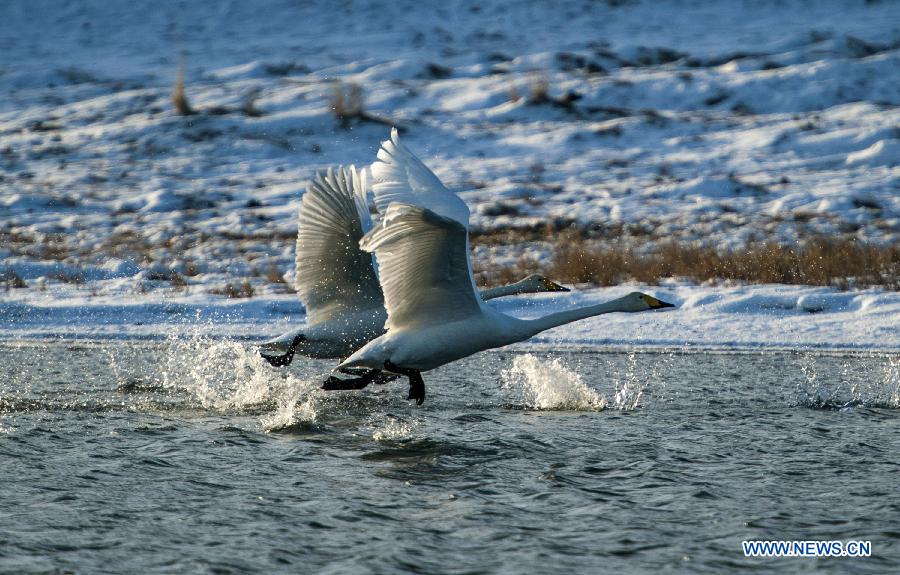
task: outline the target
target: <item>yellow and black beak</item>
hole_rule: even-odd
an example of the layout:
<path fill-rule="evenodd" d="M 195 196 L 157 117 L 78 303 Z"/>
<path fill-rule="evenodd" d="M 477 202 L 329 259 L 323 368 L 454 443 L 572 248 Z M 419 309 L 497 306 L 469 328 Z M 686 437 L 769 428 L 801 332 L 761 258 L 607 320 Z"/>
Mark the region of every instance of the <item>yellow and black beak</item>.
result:
<path fill-rule="evenodd" d="M 651 309 L 658 309 L 672 307 L 672 308 L 676 307 L 675 305 L 658 299 L 652 296 L 644 295 L 643 297 L 644 299 Z"/>
<path fill-rule="evenodd" d="M 549 279 L 545 278 L 543 280 L 546 291 L 551 292 L 568 292 L 572 290 L 555 282 Z"/>

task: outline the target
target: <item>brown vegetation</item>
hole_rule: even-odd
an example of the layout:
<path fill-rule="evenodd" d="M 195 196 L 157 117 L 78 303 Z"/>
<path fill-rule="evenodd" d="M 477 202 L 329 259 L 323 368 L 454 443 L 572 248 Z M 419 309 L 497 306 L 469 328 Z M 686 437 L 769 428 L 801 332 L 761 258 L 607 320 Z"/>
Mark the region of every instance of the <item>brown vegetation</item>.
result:
<path fill-rule="evenodd" d="M 349 129 L 354 122 L 371 122 L 394 127 L 402 133 L 406 129 L 393 120 L 365 111 L 363 88 L 360 85 L 352 82 L 339 82 L 332 90 L 329 100 L 329 109 L 338 121 L 342 129 Z"/>
<path fill-rule="evenodd" d="M 330 98 L 329 104 L 331 111 L 341 124 L 342 128 L 348 128 L 351 120 L 360 118 L 364 111 L 363 94 L 362 88 L 359 84 L 353 83 L 340 83 L 333 88 Z"/>
<path fill-rule="evenodd" d="M 263 115 L 263 113 L 260 109 L 256 107 L 256 101 L 262 91 L 258 88 L 254 88 L 247 93 L 241 108 L 241 112 L 248 117 L 259 117 Z"/>
<path fill-rule="evenodd" d="M 282 284 L 286 283 L 284 279 L 283 275 L 276 262 L 269 262 L 266 272 L 266 278 L 270 283 L 277 284 Z"/>
<path fill-rule="evenodd" d="M 544 74 L 538 72 L 530 74 L 527 80 L 527 95 L 525 99 L 525 103 L 531 106 L 536 106 L 549 105 L 564 109 L 569 112 L 580 113 L 574 103 L 582 97 L 577 93 L 573 91 L 568 91 L 559 96 L 552 96 L 550 93 L 550 83 Z M 509 88 L 509 98 L 511 102 L 519 102 L 522 98 L 519 87 L 514 84 Z"/>
<path fill-rule="evenodd" d="M 181 291 L 185 289 L 188 284 L 186 279 L 182 275 L 175 271 L 173 271 L 169 278 L 170 283 L 173 288 L 177 291 Z"/>
<path fill-rule="evenodd" d="M 172 101 L 177 113 L 184 116 L 191 115 L 195 113 L 189 103 L 185 93 L 184 76 L 184 66 L 183 62 L 180 66 L 172 96 Z"/>
<path fill-rule="evenodd" d="M 776 283 L 832 286 L 842 289 L 876 286 L 900 291 L 900 245 L 877 246 L 850 239 L 810 238 L 801 245 L 783 245 L 772 242 L 751 242 L 739 248 L 723 250 L 701 244 L 673 241 L 653 246 L 627 246 L 589 243 L 576 234 L 561 236 L 555 244 L 551 263 L 538 269 L 534 262 L 524 261 L 501 269 L 479 266 L 480 277 L 490 283 L 501 283 L 538 270 L 556 281 L 606 286 L 628 281 L 656 284 L 667 278 L 685 279 L 696 282 L 717 281 L 735 281 L 749 283 Z"/>
<path fill-rule="evenodd" d="M 210 289 L 208 293 L 216 295 L 222 295 L 230 299 L 245 298 L 252 298 L 255 292 L 249 281 L 245 280 L 238 284 L 227 283 L 223 288 L 218 288 Z"/>
<path fill-rule="evenodd" d="M 10 268 L 0 275 L 0 279 L 4 284 L 7 290 L 12 289 L 17 289 L 26 288 L 27 284 L 18 274 L 14 269 Z"/>
<path fill-rule="evenodd" d="M 528 85 L 529 89 L 527 102 L 532 105 L 540 105 L 550 102 L 549 88 L 550 88 L 549 82 L 544 76 L 538 75 L 532 75 L 529 79 Z"/>
<path fill-rule="evenodd" d="M 84 275 L 79 271 L 72 272 L 64 271 L 59 271 L 54 273 L 49 274 L 49 278 L 59 281 L 63 283 L 68 283 L 76 285 L 82 285 L 85 281 Z"/>

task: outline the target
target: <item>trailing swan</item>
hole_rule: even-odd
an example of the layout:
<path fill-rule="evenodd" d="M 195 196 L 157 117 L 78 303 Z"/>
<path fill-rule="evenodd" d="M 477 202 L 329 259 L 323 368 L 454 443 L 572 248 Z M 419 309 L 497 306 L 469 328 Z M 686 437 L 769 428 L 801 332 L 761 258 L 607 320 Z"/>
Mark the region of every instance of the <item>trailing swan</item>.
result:
<path fill-rule="evenodd" d="M 460 198 L 447 192 L 436 176 L 400 144 L 395 131 L 390 142 L 386 141 L 378 157 L 385 166 L 372 165 L 376 204 L 385 213 L 382 223 L 367 234 L 359 244 L 364 251 L 374 253 L 378 261 L 387 314 L 386 333 L 369 342 L 341 363 L 335 370 L 361 376 L 344 380 L 333 375 L 323 385 L 324 390 L 359 389 L 374 381 L 384 381 L 385 373 L 408 376 L 410 384 L 409 398 L 421 404 L 426 396 L 421 373 L 481 351 L 525 340 L 542 331 L 581 319 L 612 312 L 637 312 L 675 306 L 646 294 L 635 292 L 607 303 L 555 313 L 535 320 L 522 320 L 499 312 L 484 304 L 476 289 L 469 259 L 468 228 L 458 218 L 469 212 Z M 438 211 L 415 205 L 420 197 L 433 197 Z"/>
<path fill-rule="evenodd" d="M 261 345 L 260 354 L 274 366 L 289 365 L 295 353 L 314 358 L 345 358 L 369 341 L 382 334 L 387 316 L 384 306 L 384 299 L 372 261 L 372 256 L 359 248 L 359 242 L 371 224 L 366 198 L 366 176 L 364 170 L 341 166 L 321 173 L 310 183 L 301 203 L 296 250 L 296 275 L 295 288 L 306 309 L 307 323 L 305 328 L 288 332 Z M 564 291 L 568 289 L 542 276 L 533 275 L 513 284 L 485 290 L 481 294 L 484 299 L 523 293 Z M 433 200 L 439 206 L 442 201 L 438 198 Z"/>

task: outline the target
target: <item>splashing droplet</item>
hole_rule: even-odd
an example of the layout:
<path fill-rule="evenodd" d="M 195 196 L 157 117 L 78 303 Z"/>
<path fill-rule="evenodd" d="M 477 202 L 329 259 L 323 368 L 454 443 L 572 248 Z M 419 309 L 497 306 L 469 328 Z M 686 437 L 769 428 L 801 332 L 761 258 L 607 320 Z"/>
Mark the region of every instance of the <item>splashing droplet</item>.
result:
<path fill-rule="evenodd" d="M 628 357 L 628 367 L 623 382 L 616 382 L 616 388 L 613 401 L 613 407 L 620 410 L 632 410 L 636 408 L 643 394 L 644 387 L 644 383 L 640 381 L 636 375 L 636 370 L 637 362 L 635 353 L 632 351 Z"/>
<path fill-rule="evenodd" d="M 277 391 L 277 409 L 262 418 L 261 423 L 265 431 L 269 432 L 286 430 L 301 424 L 310 424 L 315 422 L 319 412 L 318 380 L 300 380 L 290 376 L 284 378 L 284 383 Z"/>
<path fill-rule="evenodd" d="M 850 363 L 844 363 L 839 371 L 820 371 L 816 365 L 816 356 L 809 354 L 802 356 L 800 369 L 804 379 L 797 383 L 798 401 L 799 405 L 816 409 L 842 410 L 856 407 L 900 409 L 900 359 L 889 357 L 885 358 L 879 374 L 878 363 L 880 359 L 872 356 L 871 373 L 859 372 L 857 367 Z"/>
<path fill-rule="evenodd" d="M 516 356 L 511 367 L 501 372 L 502 384 L 504 388 L 519 393 L 526 406 L 537 409 L 554 410 L 574 410 L 597 411 L 604 409 L 608 403 L 604 397 L 586 385 L 579 374 L 570 369 L 558 358 L 542 360 L 530 354 Z"/>
<path fill-rule="evenodd" d="M 212 410 L 249 412 L 259 416 L 260 426 L 267 431 L 277 431 L 315 422 L 322 408 L 318 387 L 320 378 L 316 377 L 303 379 L 272 369 L 253 347 L 240 342 L 214 339 L 195 334 L 189 338 L 170 337 L 161 363 L 156 366 L 154 377 L 160 388 L 176 394 L 187 394 L 198 402 L 201 407 Z"/>
<path fill-rule="evenodd" d="M 413 426 L 408 423 L 392 416 L 384 425 L 374 430 L 372 438 L 377 441 L 398 441 L 411 439 L 413 435 Z"/>

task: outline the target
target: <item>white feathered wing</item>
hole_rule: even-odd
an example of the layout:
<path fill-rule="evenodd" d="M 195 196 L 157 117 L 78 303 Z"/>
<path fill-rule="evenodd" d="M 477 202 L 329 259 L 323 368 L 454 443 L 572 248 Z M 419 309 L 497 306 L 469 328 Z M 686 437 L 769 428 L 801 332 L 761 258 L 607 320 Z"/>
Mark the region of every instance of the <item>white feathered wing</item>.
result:
<path fill-rule="evenodd" d="M 475 288 L 469 261 L 467 231 L 460 222 L 421 207 L 400 203 L 392 203 L 387 209 L 382 223 L 363 238 L 360 247 L 365 251 L 375 253 L 381 269 L 381 284 L 388 316 L 386 329 L 418 327 L 428 323 L 453 321 L 482 313 L 482 300 Z"/>
<path fill-rule="evenodd" d="M 308 326 L 338 320 L 345 315 L 381 308 L 383 304 L 382 292 L 373 265 L 372 256 L 358 249 L 360 240 L 371 225 L 365 194 L 366 190 L 365 172 L 356 170 L 354 166 L 346 167 L 340 166 L 325 173 L 320 172 L 308 188 L 302 199 L 299 215 L 296 249 L 296 273 L 295 288 L 306 309 Z"/>
<path fill-rule="evenodd" d="M 424 207 L 441 216 L 455 220 L 468 229 L 470 212 L 465 202 L 454 193 L 445 187 L 435 174 L 416 157 L 401 141 L 395 127 L 391 133 L 391 139 L 384 141 L 377 155 L 378 160 L 370 166 L 373 181 L 372 188 L 376 207 L 380 213 L 385 214 L 392 202 Z"/>

